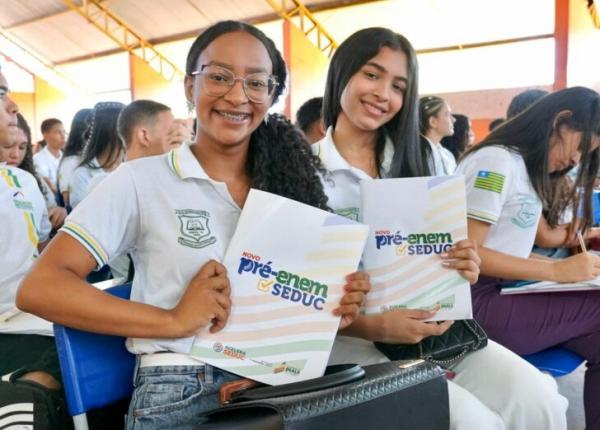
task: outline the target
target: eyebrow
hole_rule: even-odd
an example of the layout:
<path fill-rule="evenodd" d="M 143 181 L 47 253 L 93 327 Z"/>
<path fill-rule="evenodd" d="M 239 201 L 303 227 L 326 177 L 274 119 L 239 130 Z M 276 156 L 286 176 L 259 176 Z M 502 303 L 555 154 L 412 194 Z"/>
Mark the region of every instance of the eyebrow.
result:
<path fill-rule="evenodd" d="M 246 67 L 245 70 L 246 73 L 269 73 L 265 68 L 257 67 Z M 230 64 L 224 63 L 217 61 L 211 61 L 206 65 L 212 65 L 222 67 L 231 70 L 233 70 L 234 67 Z"/>
<path fill-rule="evenodd" d="M 388 70 L 384 67 L 377 63 L 372 61 L 369 62 L 364 65 L 366 65 L 371 66 L 381 71 L 382 72 L 388 73 Z M 405 82 L 408 83 L 408 81 L 407 77 L 401 76 L 395 76 L 394 79 L 400 80 Z"/>

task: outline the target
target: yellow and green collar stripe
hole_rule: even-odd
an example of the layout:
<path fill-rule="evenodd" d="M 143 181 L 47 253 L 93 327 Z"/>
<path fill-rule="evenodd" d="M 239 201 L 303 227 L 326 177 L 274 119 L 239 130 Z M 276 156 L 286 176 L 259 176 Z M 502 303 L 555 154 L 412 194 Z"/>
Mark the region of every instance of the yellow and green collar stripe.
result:
<path fill-rule="evenodd" d="M 181 171 L 179 160 L 178 150 L 174 149 L 170 151 L 169 156 L 169 161 L 172 168 L 178 176 L 182 179 L 184 179 L 183 175 Z"/>
<path fill-rule="evenodd" d="M 1 168 L 3 169 L 0 169 L 0 176 L 2 176 L 8 185 L 8 186 L 12 188 L 16 187 L 17 188 L 21 188 L 21 186 L 17 176 L 10 170 L 5 168 Z"/>
<path fill-rule="evenodd" d="M 72 223 L 69 223 L 64 225 L 61 229 L 72 236 L 85 246 L 90 252 L 98 262 L 100 267 L 106 265 L 108 261 L 108 257 L 103 249 L 94 238 L 89 235 L 84 229 Z"/>

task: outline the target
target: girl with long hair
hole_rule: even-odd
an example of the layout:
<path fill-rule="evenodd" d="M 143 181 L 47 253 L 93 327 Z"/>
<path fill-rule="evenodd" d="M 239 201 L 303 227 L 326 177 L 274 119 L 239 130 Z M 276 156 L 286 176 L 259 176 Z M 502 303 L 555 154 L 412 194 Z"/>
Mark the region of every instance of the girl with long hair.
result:
<path fill-rule="evenodd" d="M 18 305 L 47 319 L 81 329 L 128 336 L 128 349 L 139 356 L 134 391 L 127 420 L 128 429 L 197 428 L 204 412 L 218 406 L 218 391 L 222 384 L 238 377 L 192 359 L 188 356 L 196 332 L 208 326 L 213 333 L 225 327 L 231 307 L 230 288 L 225 267 L 220 264 L 233 233 L 250 188 L 256 188 L 326 209 L 327 201 L 318 174 L 319 164 L 299 131 L 285 118 L 266 113 L 283 92 L 286 79 L 285 62 L 272 41 L 254 26 L 235 21 L 224 21 L 209 27 L 191 45 L 186 64 L 185 91 L 187 99 L 195 106 L 198 125 L 195 141 L 163 156 L 149 157 L 125 163 L 101 182 L 73 213 L 19 290 Z M 82 280 L 89 272 L 113 257 L 127 252 L 131 255 L 136 268 L 130 301 L 119 300 L 93 288 Z M 354 273 L 347 277 L 346 293 L 334 313 L 342 316 L 342 329 L 354 320 L 369 285 L 366 274 Z M 193 247 L 179 240 L 181 214 L 195 214 L 207 220 L 206 240 Z"/>

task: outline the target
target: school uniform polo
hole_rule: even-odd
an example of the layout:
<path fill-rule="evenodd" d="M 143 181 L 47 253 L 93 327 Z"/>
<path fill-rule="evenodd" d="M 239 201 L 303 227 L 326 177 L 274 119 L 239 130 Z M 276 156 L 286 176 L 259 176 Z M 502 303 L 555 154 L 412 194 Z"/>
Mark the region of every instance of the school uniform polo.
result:
<path fill-rule="evenodd" d="M 144 158 L 124 163 L 101 182 L 79 206 L 68 217 L 62 231 L 72 236 L 93 255 L 99 268 L 116 256 L 130 254 L 136 268 L 130 299 L 170 310 L 178 303 L 188 284 L 203 265 L 211 259 L 221 261 L 236 227 L 241 211 L 228 192 L 226 184 L 209 178 L 187 144 L 164 155 Z M 139 354 L 166 351 L 189 353 L 193 342 L 193 337 L 178 339 L 128 339 L 128 349 L 133 353 Z"/>
<path fill-rule="evenodd" d="M 100 176 L 105 177 L 108 173 L 103 169 L 100 166 L 96 158 L 90 162 L 91 166 L 84 165 L 82 166 L 77 166 L 74 171 L 70 180 L 69 189 L 70 196 L 69 197 L 71 207 L 74 208 L 90 193 L 89 185 L 93 178 Z"/>
<path fill-rule="evenodd" d="M 529 256 L 534 243 L 538 225 L 542 210 L 542 204 L 532 185 L 522 156 L 503 147 L 494 146 L 483 148 L 467 156 L 458 166 L 457 173 L 465 175 L 466 185 L 467 217 L 491 224 L 491 228 L 483 244 L 485 247 L 514 256 L 525 258 Z"/>
<path fill-rule="evenodd" d="M 454 174 L 457 164 L 454 155 L 447 149 L 440 144 L 434 144 L 432 141 L 425 137 L 425 139 L 430 146 L 431 151 L 431 155 L 428 161 L 429 168 L 431 172 L 432 176 L 445 176 Z"/>
<path fill-rule="evenodd" d="M 338 214 L 357 221 L 361 220 L 360 211 L 361 200 L 360 195 L 360 180 L 373 180 L 367 173 L 360 169 L 351 166 L 342 156 L 337 149 L 332 137 L 333 129 L 329 127 L 324 138 L 311 146 L 312 150 L 314 154 L 318 156 L 328 173 L 322 180 L 325 192 L 328 198 L 328 205 Z M 385 146 L 384 151 L 381 171 L 383 176 L 385 177 L 390 168 L 394 152 L 392 141 L 388 139 Z"/>
<path fill-rule="evenodd" d="M 63 158 L 60 163 L 58 171 L 58 188 L 60 192 L 70 192 L 70 185 L 72 178 L 74 172 L 80 162 L 80 155 L 72 155 L 64 157 Z"/>
<path fill-rule="evenodd" d="M 47 213 L 45 202 L 34 177 L 29 173 L 20 169 L 0 164 L 0 312 L 1 313 L 14 308 L 17 287 L 30 268 L 33 262 L 38 256 L 37 244 L 47 240 L 51 229 Z"/>
<path fill-rule="evenodd" d="M 60 152 L 59 157 L 55 157 L 46 146 L 42 150 L 35 154 L 33 158 L 36 171 L 41 178 L 45 177 L 49 178 L 50 182 L 52 183 L 55 190 L 57 186 L 58 170 L 60 161 L 62 156 L 62 152 Z"/>

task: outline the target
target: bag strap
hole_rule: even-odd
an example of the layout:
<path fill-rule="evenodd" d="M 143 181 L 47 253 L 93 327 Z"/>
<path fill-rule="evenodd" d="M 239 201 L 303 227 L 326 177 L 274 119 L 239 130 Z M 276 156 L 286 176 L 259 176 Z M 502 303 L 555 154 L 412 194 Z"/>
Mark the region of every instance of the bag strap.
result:
<path fill-rule="evenodd" d="M 269 398 L 280 397 L 299 394 L 326 389 L 358 380 L 364 377 L 365 373 L 363 368 L 355 364 L 344 364 L 340 365 L 328 366 L 323 377 L 277 386 L 253 388 L 246 391 L 241 391 L 234 394 L 231 399 L 232 403 L 247 401 L 254 401 Z"/>

